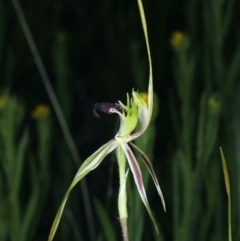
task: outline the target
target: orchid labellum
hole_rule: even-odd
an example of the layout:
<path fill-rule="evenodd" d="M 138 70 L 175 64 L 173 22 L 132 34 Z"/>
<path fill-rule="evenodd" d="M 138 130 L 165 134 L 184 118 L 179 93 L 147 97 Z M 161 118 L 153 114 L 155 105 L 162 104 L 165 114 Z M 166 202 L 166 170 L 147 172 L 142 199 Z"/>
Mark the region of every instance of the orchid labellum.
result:
<path fill-rule="evenodd" d="M 93 113 L 96 117 L 100 117 L 99 112 L 110 114 L 114 113 L 119 115 L 120 119 L 120 127 L 114 138 L 102 146 L 94 153 L 81 165 L 63 199 L 56 216 L 51 229 L 48 240 L 51 241 L 55 234 L 67 200 L 70 193 L 74 186 L 91 171 L 98 167 L 98 166 L 108 154 L 116 150 L 118 163 L 119 167 L 120 181 L 119 197 L 118 202 L 119 216 L 123 233 L 124 241 L 128 240 L 127 229 L 127 205 L 126 184 L 128 172 L 126 172 L 126 160 L 133 175 L 135 183 L 141 198 L 157 230 L 156 223 L 149 205 L 143 183 L 142 175 L 137 161 L 132 151 L 132 149 L 138 153 L 149 171 L 159 194 L 165 211 L 165 202 L 157 179 L 153 168 L 145 153 L 132 143 L 132 141 L 142 135 L 149 125 L 151 119 L 153 106 L 153 93 L 152 68 L 150 52 L 147 34 L 147 29 L 144 12 L 141 0 L 138 0 L 138 3 L 147 47 L 150 70 L 148 92 L 148 103 L 146 103 L 142 96 L 137 92 L 133 90 L 131 99 L 127 93 L 127 104 L 125 105 L 121 102 L 112 104 L 110 103 L 102 103 L 94 105 Z M 138 122 L 140 122 L 141 127 L 139 130 L 135 130 Z"/>

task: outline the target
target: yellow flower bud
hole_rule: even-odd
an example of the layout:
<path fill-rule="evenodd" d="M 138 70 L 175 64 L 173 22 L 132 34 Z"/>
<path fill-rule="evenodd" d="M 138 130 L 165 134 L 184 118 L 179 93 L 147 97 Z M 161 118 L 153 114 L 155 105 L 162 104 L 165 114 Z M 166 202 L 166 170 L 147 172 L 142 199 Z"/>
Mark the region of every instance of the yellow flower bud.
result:
<path fill-rule="evenodd" d="M 50 113 L 50 108 L 48 106 L 41 104 L 39 104 L 39 106 L 38 104 L 32 113 L 32 117 L 38 120 L 42 121 L 46 120 Z"/>
<path fill-rule="evenodd" d="M 171 45 L 175 50 L 179 49 L 179 48 L 181 45 L 184 39 L 184 35 L 183 32 L 179 31 L 174 31 L 170 40 Z"/>
<path fill-rule="evenodd" d="M 3 109 L 5 105 L 5 99 L 2 97 L 0 97 L 0 109 Z"/>

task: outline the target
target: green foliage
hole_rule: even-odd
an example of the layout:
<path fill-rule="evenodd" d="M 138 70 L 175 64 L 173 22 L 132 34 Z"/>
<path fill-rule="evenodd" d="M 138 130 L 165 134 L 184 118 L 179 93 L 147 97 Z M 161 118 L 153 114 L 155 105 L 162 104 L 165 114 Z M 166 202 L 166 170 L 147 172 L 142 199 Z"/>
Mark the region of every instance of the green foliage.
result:
<path fill-rule="evenodd" d="M 0 175 L 1 179 L 0 198 L 0 208 L 1 212 L 0 219 L 1 226 L 0 237 L 1 240 L 18 240 L 23 241 L 32 240 L 41 217 L 49 187 L 50 174 L 49 173 L 49 164 L 51 145 L 51 122 L 49 118 L 45 120 L 40 119 L 36 121 L 38 138 L 38 145 L 35 151 L 31 151 L 30 142 L 29 128 L 22 123 L 25 116 L 24 106 L 13 97 L 6 92 L 0 98 L 1 105 L 0 110 Z M 25 194 L 25 188 L 29 191 Z"/>
<path fill-rule="evenodd" d="M 104 240 L 111 241 L 115 241 L 117 240 L 116 235 L 114 231 L 113 225 L 112 225 L 107 213 L 104 207 L 97 198 L 95 200 L 94 198 L 94 203 L 97 215 L 102 226 L 102 228 L 104 232 L 105 238 Z"/>
<path fill-rule="evenodd" d="M 191 39 L 196 39 L 193 32 L 188 35 L 185 33 L 178 47 L 174 49 L 175 57 L 173 65 L 175 75 L 176 87 L 176 92 L 180 101 L 179 112 L 173 103 L 172 110 L 172 116 L 175 126 L 175 136 L 178 141 L 178 149 L 174 156 L 174 161 L 182 165 L 172 167 L 173 201 L 174 239 L 180 240 L 214 240 L 221 236 L 226 236 L 227 225 L 223 207 L 227 207 L 226 201 L 221 196 L 221 186 L 219 181 L 221 176 L 220 167 L 216 161 L 219 158 L 216 152 L 218 145 L 223 145 L 225 149 L 233 150 L 233 146 L 223 137 L 227 134 L 220 126 L 227 120 L 229 121 L 232 117 L 229 104 L 232 100 L 233 88 L 238 87 L 237 76 L 239 79 L 239 71 L 237 65 L 239 66 L 240 62 L 238 50 L 239 46 L 236 46 L 237 51 L 227 60 L 224 52 L 224 46 L 226 39 L 226 27 L 224 30 L 219 26 L 229 26 L 229 15 L 233 10 L 233 0 L 226 9 L 222 6 L 224 1 L 214 1 L 203 1 L 204 14 L 203 19 L 204 26 L 203 33 L 203 43 L 198 51 L 195 47 L 195 42 L 191 42 Z M 196 74 L 202 67 L 203 71 L 199 78 Z M 214 178 L 208 176 L 209 171 L 214 173 Z M 195 96 L 197 86 L 202 88 Z M 172 95 L 170 100 L 174 102 Z M 233 157 L 232 162 L 237 159 Z M 197 84 L 197 80 L 202 85 Z M 221 16 L 225 14 L 225 18 Z"/>

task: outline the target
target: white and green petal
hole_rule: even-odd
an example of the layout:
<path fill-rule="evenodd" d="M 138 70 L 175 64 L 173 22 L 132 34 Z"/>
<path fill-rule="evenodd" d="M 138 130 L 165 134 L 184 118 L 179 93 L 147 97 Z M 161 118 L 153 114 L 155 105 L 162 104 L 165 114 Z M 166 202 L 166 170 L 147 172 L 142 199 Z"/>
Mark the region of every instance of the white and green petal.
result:
<path fill-rule="evenodd" d="M 140 168 L 136 159 L 133 153 L 127 143 L 123 142 L 120 142 L 120 144 L 127 158 L 131 172 L 132 172 L 134 179 L 136 185 L 141 198 L 152 220 L 157 231 L 158 233 L 158 229 L 153 214 L 149 205 L 144 186 L 141 172 Z"/>
<path fill-rule="evenodd" d="M 98 167 L 98 166 L 106 156 L 107 155 L 113 151 L 119 144 L 116 140 L 112 140 L 107 143 L 101 147 L 86 160 L 81 166 L 75 176 L 63 199 L 61 203 L 53 223 L 50 232 L 48 239 L 48 241 L 52 240 L 54 236 L 60 221 L 66 202 L 71 191 L 75 185 L 91 171 Z"/>
<path fill-rule="evenodd" d="M 139 8 L 142 25 L 146 44 L 149 63 L 149 72 L 148 93 L 148 101 L 147 106 L 143 99 L 141 95 L 136 92 L 133 92 L 133 97 L 135 102 L 138 106 L 138 112 L 139 120 L 141 124 L 141 129 L 131 134 L 131 140 L 135 139 L 144 133 L 148 126 L 151 120 L 153 108 L 153 81 L 152 66 L 151 55 L 148 38 L 147 24 L 146 22 L 144 10 L 143 5 L 141 0 L 137 0 Z"/>
<path fill-rule="evenodd" d="M 131 133 L 131 140 L 133 140 L 135 139 L 144 133 L 148 126 L 150 122 L 151 118 L 150 112 L 147 104 L 142 96 L 142 95 L 137 92 L 134 91 L 132 92 L 133 96 L 134 102 L 138 107 L 138 118 L 141 125 L 141 129 L 135 132 Z"/>

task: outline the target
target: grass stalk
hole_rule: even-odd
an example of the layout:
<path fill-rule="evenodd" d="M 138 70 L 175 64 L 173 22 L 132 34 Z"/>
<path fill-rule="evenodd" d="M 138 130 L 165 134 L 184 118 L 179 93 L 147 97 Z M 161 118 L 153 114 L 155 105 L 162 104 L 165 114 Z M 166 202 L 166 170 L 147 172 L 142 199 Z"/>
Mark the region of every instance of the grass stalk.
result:
<path fill-rule="evenodd" d="M 226 162 L 222 148 L 220 146 L 220 151 L 222 163 L 223 170 L 224 176 L 224 178 L 226 189 L 227 194 L 228 198 L 228 241 L 232 241 L 231 223 L 231 198 L 230 183 L 228 171 L 227 167 Z"/>
<path fill-rule="evenodd" d="M 24 33 L 26 39 L 31 51 L 40 74 L 45 87 L 51 102 L 64 135 L 66 141 L 72 156 L 78 168 L 81 164 L 81 159 L 74 142 L 62 111 L 50 81 L 44 65 L 41 58 L 29 28 L 18 0 L 12 0 L 13 5 Z M 85 179 L 80 184 L 83 195 L 83 199 L 86 212 L 87 220 L 89 229 L 89 233 L 92 241 L 96 240 L 95 239 L 95 229 L 93 220 L 92 209 L 90 203 L 90 199 L 87 184 Z"/>

